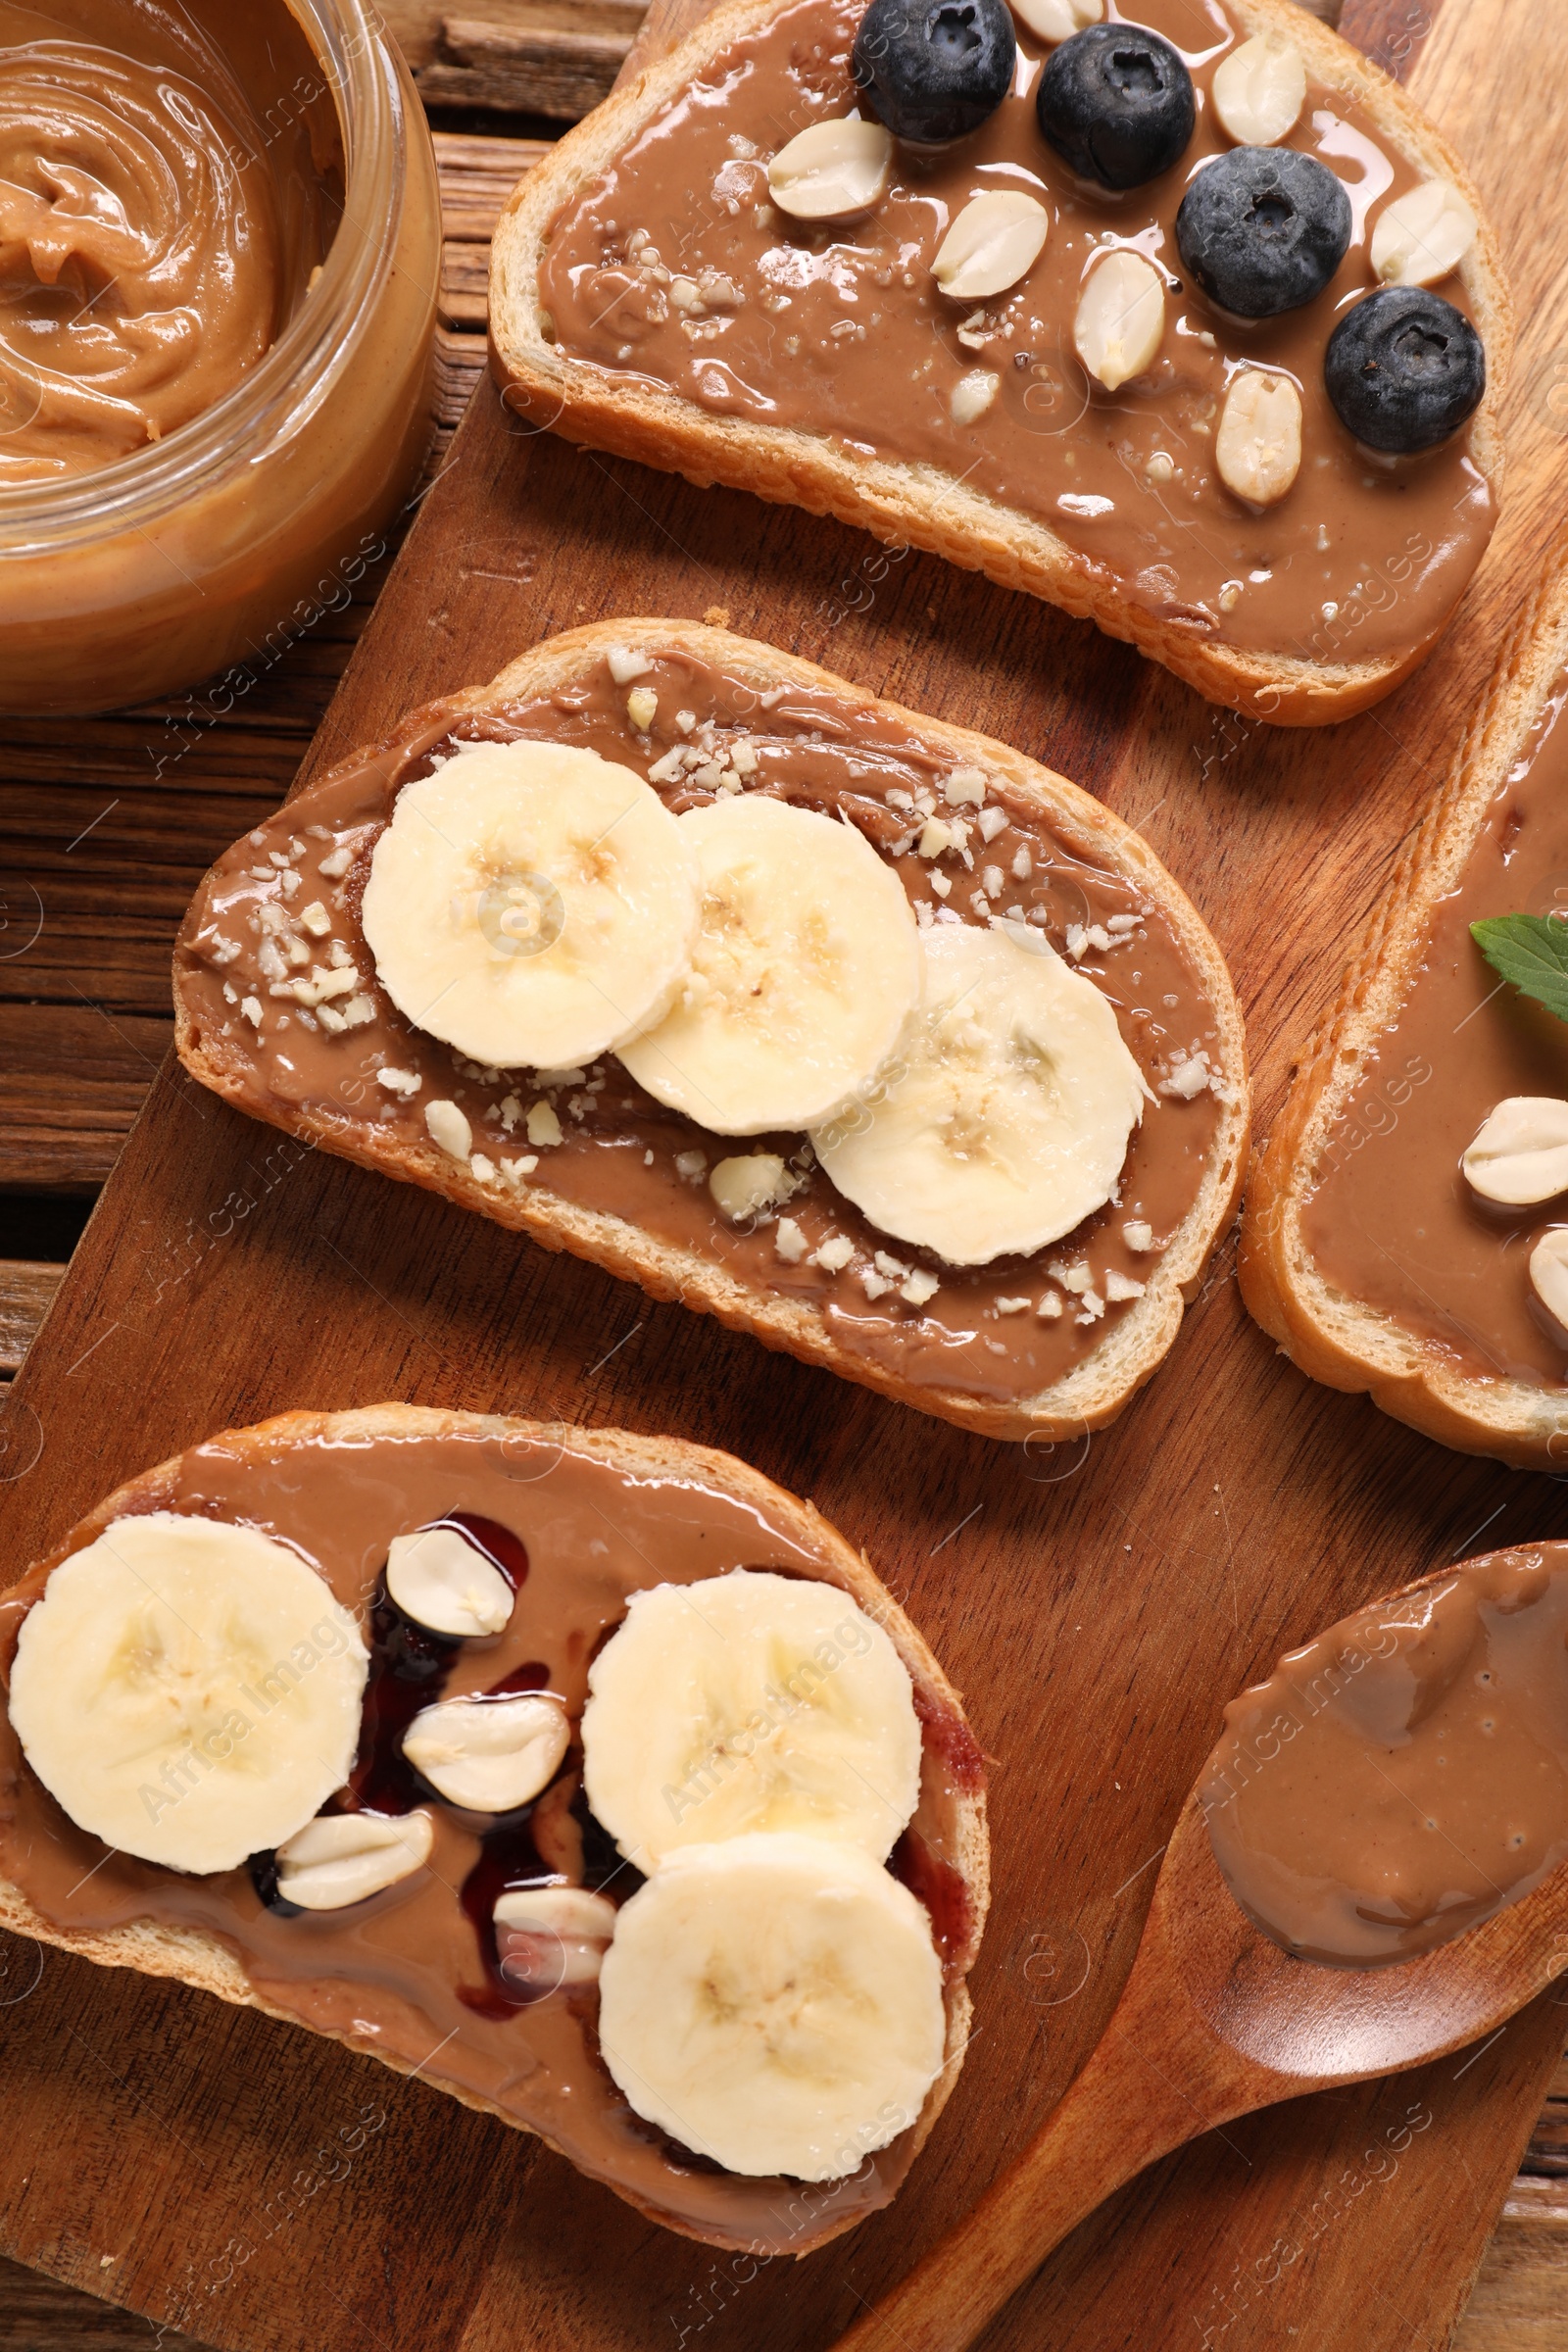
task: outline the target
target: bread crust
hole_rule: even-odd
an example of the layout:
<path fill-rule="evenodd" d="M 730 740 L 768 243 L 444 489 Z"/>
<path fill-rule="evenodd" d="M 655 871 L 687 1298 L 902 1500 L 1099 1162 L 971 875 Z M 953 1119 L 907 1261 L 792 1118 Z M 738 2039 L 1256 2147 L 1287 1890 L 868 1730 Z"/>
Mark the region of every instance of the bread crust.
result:
<path fill-rule="evenodd" d="M 220 1053 L 200 1043 L 182 979 L 181 948 L 174 958 L 175 1040 L 190 1074 L 243 1110 L 371 1169 L 419 1184 L 555 1250 L 564 1250 L 639 1285 L 660 1301 L 678 1300 L 776 1348 L 979 1434 L 1013 1441 L 1075 1439 L 1109 1422 L 1162 1361 L 1199 1288 L 1214 1244 L 1235 1212 L 1245 1172 L 1250 1114 L 1245 1034 L 1228 970 L 1202 919 L 1143 840 L 1081 788 L 999 742 L 877 699 L 796 656 L 700 624 L 644 617 L 580 628 L 540 643 L 484 685 L 451 697 L 438 708 L 460 716 L 555 690 L 629 636 L 724 667 L 763 691 L 778 684 L 826 691 L 866 712 L 892 715 L 950 752 L 955 765 L 984 765 L 1002 776 L 1012 794 L 1090 858 L 1102 860 L 1132 879 L 1168 914 L 1214 1008 L 1217 1039 L 1212 1051 L 1234 1102 L 1224 1102 L 1200 1195 L 1148 1278 L 1146 1291 L 1102 1343 L 1059 1382 L 1014 1402 L 906 1382 L 842 1348 L 815 1307 L 756 1290 L 702 1254 L 669 1247 L 624 1219 L 554 1197 L 537 1181 L 503 1199 L 431 1142 L 396 1144 L 370 1122 L 270 1104 L 263 1114 Z M 429 723 L 432 705 L 411 714 L 376 753 L 392 752 Z M 361 764 L 370 754 L 361 750 L 331 774 Z"/>
<path fill-rule="evenodd" d="M 683 476 L 701 489 L 720 483 L 862 528 L 886 543 L 914 546 L 1054 605 L 1136 646 L 1214 702 L 1281 726 L 1318 725 L 1348 718 L 1383 698 L 1421 664 L 1446 621 L 1405 654 L 1360 663 L 1328 663 L 1209 646 L 1134 605 L 1113 583 L 1100 581 L 1045 521 L 964 486 L 936 466 L 857 457 L 809 431 L 707 416 L 678 394 L 567 359 L 546 339 L 536 280 L 544 241 L 557 215 L 715 54 L 768 22 L 782 0 L 725 0 L 686 41 L 624 82 L 518 183 L 493 234 L 489 308 L 492 365 L 509 406 L 534 427 Z M 1513 314 L 1497 238 L 1463 162 L 1394 80 L 1294 0 L 1227 0 L 1247 33 L 1283 31 L 1303 54 L 1311 77 L 1355 96 L 1383 137 L 1411 165 L 1459 188 L 1477 216 L 1478 240 L 1458 272 L 1488 352 L 1488 388 L 1468 430 L 1469 453 L 1497 497 L 1504 464 L 1499 419 L 1513 345 Z"/>
<path fill-rule="evenodd" d="M 934 1709 L 962 1716 L 962 1703 L 924 1641 L 868 1564 L 814 1508 L 735 1456 L 685 1440 L 393 1403 L 335 1413 L 293 1411 L 213 1438 L 233 1457 L 274 1467 L 279 1451 L 364 1437 L 527 1436 L 549 1446 L 564 1446 L 636 1474 L 695 1480 L 765 1514 L 809 1551 L 828 1553 L 822 1579 L 836 1583 L 888 1634 L 911 1677 L 922 1718 Z M 206 1932 L 146 1921 L 92 1935 L 58 1928 L 34 1910 L 21 1890 L 0 1878 L 0 1927 L 103 1965 L 174 1980 L 230 2003 L 262 2011 L 301 2032 L 317 2032 L 402 2074 L 419 2073 L 431 2087 L 564 2151 L 513 2113 L 467 2088 L 434 2080 L 421 2064 L 400 2060 L 353 2032 L 312 2027 L 257 1994 L 229 1944 Z M 914 2125 L 913 2155 L 921 2150 L 956 2082 L 969 2034 L 972 2009 L 965 1979 L 976 1955 L 989 1904 L 990 1853 L 984 1788 L 956 1790 L 956 1867 L 968 1896 L 969 1936 L 945 1974 L 946 2062 Z M 40 1564 L 51 1568 L 122 1516 L 156 1507 L 186 1457 L 179 1455 L 131 1479 L 97 1506 Z M 626 2189 L 607 2183 L 647 2218 L 701 2242 L 721 2242 Z M 798 2259 L 869 2217 L 850 2215 L 804 2233 L 794 2249 Z"/>
<path fill-rule="evenodd" d="M 1326 1281 L 1302 1240 L 1301 1214 L 1324 1150 L 1361 1076 L 1362 1060 L 1398 1013 L 1423 958 L 1434 910 L 1459 884 L 1493 801 L 1515 763 L 1568 657 L 1568 540 L 1564 534 L 1506 644 L 1441 788 L 1381 900 L 1332 1008 L 1312 1039 L 1271 1137 L 1258 1149 L 1248 1186 L 1239 1269 L 1242 1297 L 1254 1317 L 1310 1377 L 1339 1390 L 1369 1393 L 1380 1409 L 1459 1450 L 1491 1455 L 1517 1466 L 1561 1471 L 1568 1460 L 1563 1396 L 1520 1381 L 1466 1373 L 1444 1350 Z"/>

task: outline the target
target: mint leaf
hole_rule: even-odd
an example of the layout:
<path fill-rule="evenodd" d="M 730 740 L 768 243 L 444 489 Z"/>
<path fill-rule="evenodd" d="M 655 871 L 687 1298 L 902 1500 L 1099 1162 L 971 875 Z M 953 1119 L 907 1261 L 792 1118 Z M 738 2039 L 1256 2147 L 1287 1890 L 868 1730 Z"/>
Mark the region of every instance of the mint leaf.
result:
<path fill-rule="evenodd" d="M 1499 974 L 1561 1020 L 1568 1022 L 1568 924 L 1552 917 L 1518 913 L 1473 922 L 1470 933 L 1490 965 Z"/>

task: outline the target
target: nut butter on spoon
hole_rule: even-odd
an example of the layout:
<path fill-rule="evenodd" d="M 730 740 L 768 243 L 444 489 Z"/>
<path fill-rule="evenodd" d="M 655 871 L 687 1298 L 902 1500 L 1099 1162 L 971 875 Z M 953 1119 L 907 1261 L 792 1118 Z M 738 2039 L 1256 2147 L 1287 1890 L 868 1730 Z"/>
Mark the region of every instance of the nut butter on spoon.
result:
<path fill-rule="evenodd" d="M 1342 1620 L 1228 1707 L 1225 1731 L 1182 1812 L 1163 1862 L 1133 1971 L 1107 2030 L 1070 2090 L 1019 2160 L 962 2224 L 840 2342 L 839 2352 L 961 2352 L 1072 2229 L 1137 2172 L 1208 2129 L 1305 2092 L 1413 2068 L 1494 2032 L 1568 1964 L 1568 1544 L 1491 1553 L 1429 1577 Z"/>

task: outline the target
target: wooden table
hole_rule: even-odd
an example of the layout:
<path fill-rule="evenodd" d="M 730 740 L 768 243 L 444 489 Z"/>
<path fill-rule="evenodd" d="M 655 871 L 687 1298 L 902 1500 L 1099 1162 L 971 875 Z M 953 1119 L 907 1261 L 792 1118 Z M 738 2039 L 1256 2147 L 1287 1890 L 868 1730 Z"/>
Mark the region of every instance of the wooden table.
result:
<path fill-rule="evenodd" d="M 51 1296 L 73 1234 L 112 1165 L 169 1041 L 168 963 L 171 936 L 196 880 L 216 854 L 281 796 L 323 712 L 381 582 L 368 576 L 351 606 L 263 675 L 231 715 L 214 719 L 196 697 L 83 723 L 15 725 L 0 762 L 0 1379 L 15 1371 Z M 388 11 L 430 98 L 514 135 L 516 108 L 562 120 L 607 87 L 641 10 L 607 0 L 489 0 L 481 25 L 410 4 Z M 1464 2352 L 1568 2348 L 1568 2068 L 1563 2069 L 1524 2162 L 1457 2341 Z M 437 130 L 447 219 L 436 463 L 482 366 L 486 245 L 498 204 L 536 149 L 523 138 Z M 148 2324 L 26 2270 L 0 2264 L 0 2348 L 145 2342 Z"/>

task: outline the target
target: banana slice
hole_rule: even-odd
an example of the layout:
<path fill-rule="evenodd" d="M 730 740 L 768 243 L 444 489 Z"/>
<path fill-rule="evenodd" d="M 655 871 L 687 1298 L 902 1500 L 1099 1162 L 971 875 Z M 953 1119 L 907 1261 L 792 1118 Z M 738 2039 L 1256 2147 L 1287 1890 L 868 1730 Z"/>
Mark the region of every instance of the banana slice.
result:
<path fill-rule="evenodd" d="M 569 1745 L 569 1724 L 560 1700 L 539 1693 L 493 1697 L 457 1698 L 432 1704 L 416 1715 L 403 1740 L 403 1753 L 439 1794 L 455 1805 L 489 1813 L 507 1812 L 527 1803 L 552 1781 Z"/>
<path fill-rule="evenodd" d="M 878 1103 L 811 1134 L 816 1153 L 832 1183 L 888 1236 L 932 1250 L 955 1265 L 984 1264 L 1004 1253 L 1029 1253 L 1071 1231 L 1109 1199 L 1149 1092 L 1106 1000 L 1089 979 L 1072 971 L 1043 943 L 1022 945 L 1005 931 L 951 926 L 924 933 L 925 988 L 921 1010 Z"/>
<path fill-rule="evenodd" d="M 625 1067 L 656 1099 L 720 1135 L 803 1129 L 830 1116 L 871 1078 L 894 1047 L 919 992 L 916 922 L 899 878 L 854 828 L 758 793 L 693 810 L 677 821 L 701 872 L 702 921 L 689 977 L 669 1017 L 618 1051 Z"/>
<path fill-rule="evenodd" d="M 489 744 L 470 747 L 400 793 L 391 823 L 375 846 L 363 906 L 364 930 L 382 985 L 407 1019 L 479 1063 L 494 1067 L 564 1068 L 587 1062 L 664 1014 L 688 966 L 699 921 L 696 877 L 688 842 L 655 791 L 637 775 L 586 749 L 538 743 Z"/>
<path fill-rule="evenodd" d="M 29 1764 L 74 1823 L 122 1852 L 191 1874 L 220 1873 L 290 1839 L 346 1779 L 357 1748 L 368 1660 L 359 1628 L 317 1572 L 295 1551 L 248 1527 L 200 1517 L 154 1513 L 120 1520 L 55 1569 L 22 1628 L 11 1679 L 9 1714 Z"/>
<path fill-rule="evenodd" d="M 945 2060 L 942 1972 L 924 1909 L 907 1889 L 856 1848 L 776 1833 L 688 1848 L 673 1857 L 620 1909 L 600 1975 L 599 2039 L 609 2069 L 635 2112 L 734 2174 L 823 2180 L 843 2178 L 915 2122 Z"/>
<path fill-rule="evenodd" d="M 637 1867 L 650 1872 L 675 1849 L 760 1832 L 793 1831 L 851 1843 L 882 1861 L 913 1813 L 919 1792 L 921 1741 L 909 1676 L 887 1635 L 835 1586 L 741 1569 L 689 1587 L 666 1584 L 633 1593 L 625 1620 L 593 1662 L 582 1727 L 585 1788 L 592 1811 Z"/>

